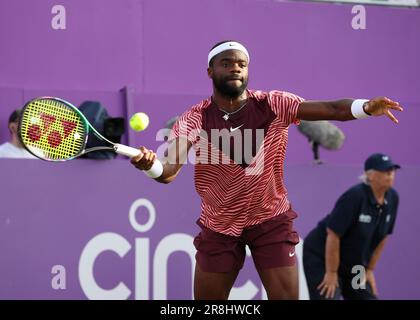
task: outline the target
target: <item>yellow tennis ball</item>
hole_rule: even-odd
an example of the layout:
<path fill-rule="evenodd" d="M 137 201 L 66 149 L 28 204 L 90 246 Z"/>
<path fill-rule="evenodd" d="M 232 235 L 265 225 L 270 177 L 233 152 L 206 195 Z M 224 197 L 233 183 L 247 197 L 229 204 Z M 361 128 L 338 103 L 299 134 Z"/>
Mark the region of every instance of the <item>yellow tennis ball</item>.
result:
<path fill-rule="evenodd" d="M 142 112 L 137 112 L 139 113 L 135 113 L 130 119 L 130 126 L 133 130 L 137 131 L 141 131 L 144 130 L 148 127 L 149 123 L 149 119 L 148 115 Z"/>

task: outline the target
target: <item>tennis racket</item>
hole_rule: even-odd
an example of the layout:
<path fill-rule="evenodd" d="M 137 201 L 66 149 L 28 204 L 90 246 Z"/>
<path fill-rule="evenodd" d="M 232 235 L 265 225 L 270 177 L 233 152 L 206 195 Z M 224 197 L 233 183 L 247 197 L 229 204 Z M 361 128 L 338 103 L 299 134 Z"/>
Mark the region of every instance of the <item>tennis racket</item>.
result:
<path fill-rule="evenodd" d="M 111 150 L 117 153 L 131 158 L 140 154 L 140 150 L 125 145 L 114 143 L 110 141 L 99 133 L 89 122 L 80 110 L 67 101 L 54 97 L 41 97 L 30 101 L 23 107 L 18 130 L 20 139 L 27 150 L 35 156 L 43 160 L 55 162 L 59 162 L 71 160 L 79 157 L 89 152 L 101 150 Z M 151 169 L 144 172 L 148 175 L 153 178 L 159 177 L 163 171 L 162 163 L 156 159 Z M 88 137 L 90 133 L 109 144 L 106 146 L 99 146 L 86 149 Z"/>

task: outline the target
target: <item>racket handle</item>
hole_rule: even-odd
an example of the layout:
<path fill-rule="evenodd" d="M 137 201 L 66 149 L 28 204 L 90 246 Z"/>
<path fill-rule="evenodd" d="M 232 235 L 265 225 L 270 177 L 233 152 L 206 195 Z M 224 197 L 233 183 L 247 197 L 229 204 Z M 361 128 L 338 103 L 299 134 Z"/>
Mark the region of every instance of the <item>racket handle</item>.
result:
<path fill-rule="evenodd" d="M 114 147 L 115 152 L 119 154 L 127 156 L 131 158 L 136 156 L 140 154 L 140 150 L 132 147 L 127 146 L 120 144 L 115 144 Z M 163 166 L 161 162 L 160 162 L 157 158 L 150 169 L 146 171 L 146 170 L 143 172 L 147 175 L 152 178 L 157 178 L 161 176 L 163 172 Z"/>
<path fill-rule="evenodd" d="M 139 155 L 140 154 L 140 150 L 135 148 L 120 144 L 115 144 L 114 147 L 114 151 L 119 154 L 124 155 L 131 158 Z"/>

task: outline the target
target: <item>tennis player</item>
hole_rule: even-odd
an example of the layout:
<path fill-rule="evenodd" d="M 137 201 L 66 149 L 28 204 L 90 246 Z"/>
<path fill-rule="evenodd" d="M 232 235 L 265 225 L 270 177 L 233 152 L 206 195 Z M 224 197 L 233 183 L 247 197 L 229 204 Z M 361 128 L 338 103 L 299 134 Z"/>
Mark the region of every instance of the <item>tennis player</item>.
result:
<path fill-rule="evenodd" d="M 293 221 L 297 216 L 288 199 L 283 177 L 283 166 L 287 143 L 289 126 L 303 120 L 336 120 L 343 121 L 385 115 L 398 124 L 391 110 L 402 111 L 402 106 L 383 96 L 371 100 L 357 99 L 346 99 L 334 101 L 306 101 L 297 95 L 283 91 L 264 92 L 247 89 L 250 58 L 249 52 L 241 43 L 234 41 L 223 41 L 215 45 L 209 52 L 207 73 L 213 84 L 213 94 L 182 114 L 174 125 L 168 140 L 169 144 L 163 162 L 163 172 L 156 180 L 162 183 L 169 183 L 175 179 L 187 158 L 188 152 L 193 145 L 196 153 L 195 174 L 195 187 L 202 201 L 201 214 L 197 222 L 202 231 L 193 240 L 197 250 L 194 286 L 194 299 L 228 299 L 230 291 L 244 262 L 246 244 L 250 248 L 255 266 L 270 299 L 298 299 L 298 275 L 295 251 L 299 238 L 293 226 Z M 153 151 L 141 146 L 141 154 L 130 161 L 139 170 L 149 170 L 157 157 Z"/>

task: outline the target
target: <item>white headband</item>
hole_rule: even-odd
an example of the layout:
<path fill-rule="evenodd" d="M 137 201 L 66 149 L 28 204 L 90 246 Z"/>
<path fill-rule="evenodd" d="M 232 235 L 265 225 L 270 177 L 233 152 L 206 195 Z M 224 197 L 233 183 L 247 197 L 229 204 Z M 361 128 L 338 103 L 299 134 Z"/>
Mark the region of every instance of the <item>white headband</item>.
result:
<path fill-rule="evenodd" d="M 241 44 L 237 42 L 225 42 L 214 48 L 209 52 L 208 57 L 208 66 L 210 66 L 210 62 L 213 57 L 222 52 L 229 50 L 238 50 L 242 52 L 246 55 L 248 59 L 248 64 L 250 60 L 250 58 L 247 49 Z"/>

